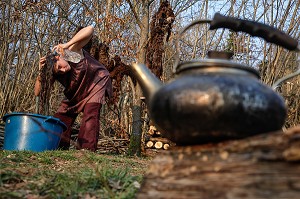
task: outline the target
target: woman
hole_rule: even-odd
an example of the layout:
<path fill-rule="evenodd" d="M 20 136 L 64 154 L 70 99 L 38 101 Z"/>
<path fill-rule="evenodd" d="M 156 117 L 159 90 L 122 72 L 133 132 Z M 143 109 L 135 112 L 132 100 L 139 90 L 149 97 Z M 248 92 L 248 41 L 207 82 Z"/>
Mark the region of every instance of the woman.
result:
<path fill-rule="evenodd" d="M 86 51 L 83 48 L 89 41 L 92 37 L 94 30 L 92 26 L 87 26 L 78 31 L 71 40 L 66 43 L 56 45 L 53 49 L 54 53 L 41 58 L 39 67 L 41 72 L 37 79 L 35 86 L 35 95 L 37 96 L 46 92 L 47 85 L 52 85 L 55 80 L 59 81 L 64 87 L 64 94 L 66 98 L 62 102 L 57 112 L 54 117 L 58 118 L 67 125 L 67 130 L 62 134 L 62 138 L 59 145 L 59 148 L 64 149 L 68 149 L 70 145 L 71 128 L 76 118 L 80 112 L 83 112 L 82 119 L 78 136 L 78 149 L 87 149 L 93 151 L 97 150 L 97 143 L 99 135 L 100 123 L 100 110 L 103 103 L 105 103 L 105 97 L 111 97 L 112 93 L 112 88 L 111 81 L 108 70 L 100 63 L 96 60 Z M 76 54 L 78 59 L 73 59 L 69 56 L 71 52 Z M 46 78 L 49 73 L 53 76 L 50 78 Z"/>

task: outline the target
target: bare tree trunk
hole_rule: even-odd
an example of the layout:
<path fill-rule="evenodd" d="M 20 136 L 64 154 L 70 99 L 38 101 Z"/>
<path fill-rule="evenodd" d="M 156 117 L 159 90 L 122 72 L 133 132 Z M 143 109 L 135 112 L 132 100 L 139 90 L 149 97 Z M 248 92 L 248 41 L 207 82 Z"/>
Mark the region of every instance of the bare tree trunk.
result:
<path fill-rule="evenodd" d="M 132 109 L 133 119 L 132 130 L 129 148 L 128 153 L 130 155 L 135 155 L 140 156 L 141 154 L 141 150 L 142 128 L 142 103 L 141 99 L 143 95 L 142 91 L 139 85 L 137 83 L 135 87 L 135 92 L 133 98 L 133 105 Z M 142 12 L 140 12 L 145 14 L 141 18 L 141 20 L 137 19 L 136 19 L 140 28 L 140 34 L 141 36 L 138 49 L 139 49 L 137 55 L 137 62 L 141 63 L 145 63 L 146 50 L 146 46 L 148 38 L 149 26 L 149 3 L 150 2 L 146 1 L 142 3 L 141 8 Z M 137 14 L 134 16 L 137 16 L 138 10 L 135 9 L 137 4 L 140 4 L 137 2 L 133 2 L 135 3 L 130 3 L 132 10 L 132 11 Z"/>
<path fill-rule="evenodd" d="M 140 156 L 141 154 L 141 147 L 142 129 L 142 121 L 141 123 L 142 113 L 141 104 L 134 104 L 132 108 L 133 120 L 131 137 L 130 138 L 130 145 L 128 150 L 128 154 L 131 155 L 135 155 Z"/>
<path fill-rule="evenodd" d="M 149 20 L 149 16 L 145 15 L 143 19 L 144 28 L 141 32 L 141 42 L 142 46 L 140 46 L 140 53 L 138 57 L 138 62 L 146 64 L 158 78 L 161 78 L 163 66 L 162 65 L 164 50 L 165 42 L 169 39 L 171 32 L 171 26 L 174 21 L 175 17 L 172 9 L 168 1 L 161 1 L 160 6 L 158 10 L 154 15 L 151 21 L 150 34 L 150 38 L 148 39 Z M 134 101 L 133 110 L 133 132 L 131 135 L 131 142 L 130 153 L 136 154 L 140 154 L 142 134 L 142 123 L 141 119 L 142 115 L 142 101 L 140 100 L 142 96 L 142 92 L 140 87 L 137 83 L 136 89 L 136 93 Z M 149 8 L 146 8 L 147 12 L 149 12 Z M 133 149 L 139 146 L 139 148 Z"/>

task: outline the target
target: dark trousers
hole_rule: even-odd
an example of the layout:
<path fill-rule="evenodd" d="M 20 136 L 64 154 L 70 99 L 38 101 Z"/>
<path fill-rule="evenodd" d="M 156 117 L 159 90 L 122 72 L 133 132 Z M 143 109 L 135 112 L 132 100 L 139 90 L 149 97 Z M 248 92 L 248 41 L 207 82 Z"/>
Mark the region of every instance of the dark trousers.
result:
<path fill-rule="evenodd" d="M 97 150 L 97 144 L 99 136 L 100 124 L 100 110 L 103 104 L 99 103 L 87 103 L 84 108 L 83 111 L 83 116 L 81 122 L 80 129 L 78 135 L 78 142 L 77 149 L 87 149 L 93 151 Z M 59 144 L 59 148 L 64 149 L 69 149 L 70 145 L 70 142 L 72 127 L 78 115 L 79 114 L 63 113 L 58 112 L 53 116 L 57 118 L 58 118 L 67 125 L 67 130 L 62 133 L 62 135 L 61 140 Z"/>

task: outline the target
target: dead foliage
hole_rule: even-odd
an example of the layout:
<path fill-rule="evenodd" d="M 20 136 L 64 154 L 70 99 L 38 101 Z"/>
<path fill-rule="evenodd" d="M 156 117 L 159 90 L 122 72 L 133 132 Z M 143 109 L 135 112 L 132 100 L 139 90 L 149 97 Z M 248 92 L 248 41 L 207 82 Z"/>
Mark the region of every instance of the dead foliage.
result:
<path fill-rule="evenodd" d="M 165 41 L 168 41 L 169 37 L 170 37 L 172 25 L 175 19 L 175 16 L 171 7 L 168 1 L 163 1 L 160 6 L 157 13 L 153 16 L 150 26 L 150 37 L 147 48 L 146 57 L 146 64 L 149 68 L 156 76 L 160 78 L 162 75 L 163 68 L 162 63 L 164 51 Z"/>

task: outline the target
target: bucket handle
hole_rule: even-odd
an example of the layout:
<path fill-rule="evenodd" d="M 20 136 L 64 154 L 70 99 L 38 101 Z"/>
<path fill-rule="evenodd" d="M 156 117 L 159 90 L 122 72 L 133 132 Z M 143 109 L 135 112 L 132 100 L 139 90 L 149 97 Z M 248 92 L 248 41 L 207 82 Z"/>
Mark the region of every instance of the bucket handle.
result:
<path fill-rule="evenodd" d="M 48 117 L 43 121 L 45 122 L 49 122 L 61 125 L 64 131 L 68 128 L 67 127 L 60 119 L 50 116 Z"/>
<path fill-rule="evenodd" d="M 55 118 L 51 116 L 48 117 L 43 121 L 46 122 L 59 123 L 60 120 L 57 118 Z"/>

